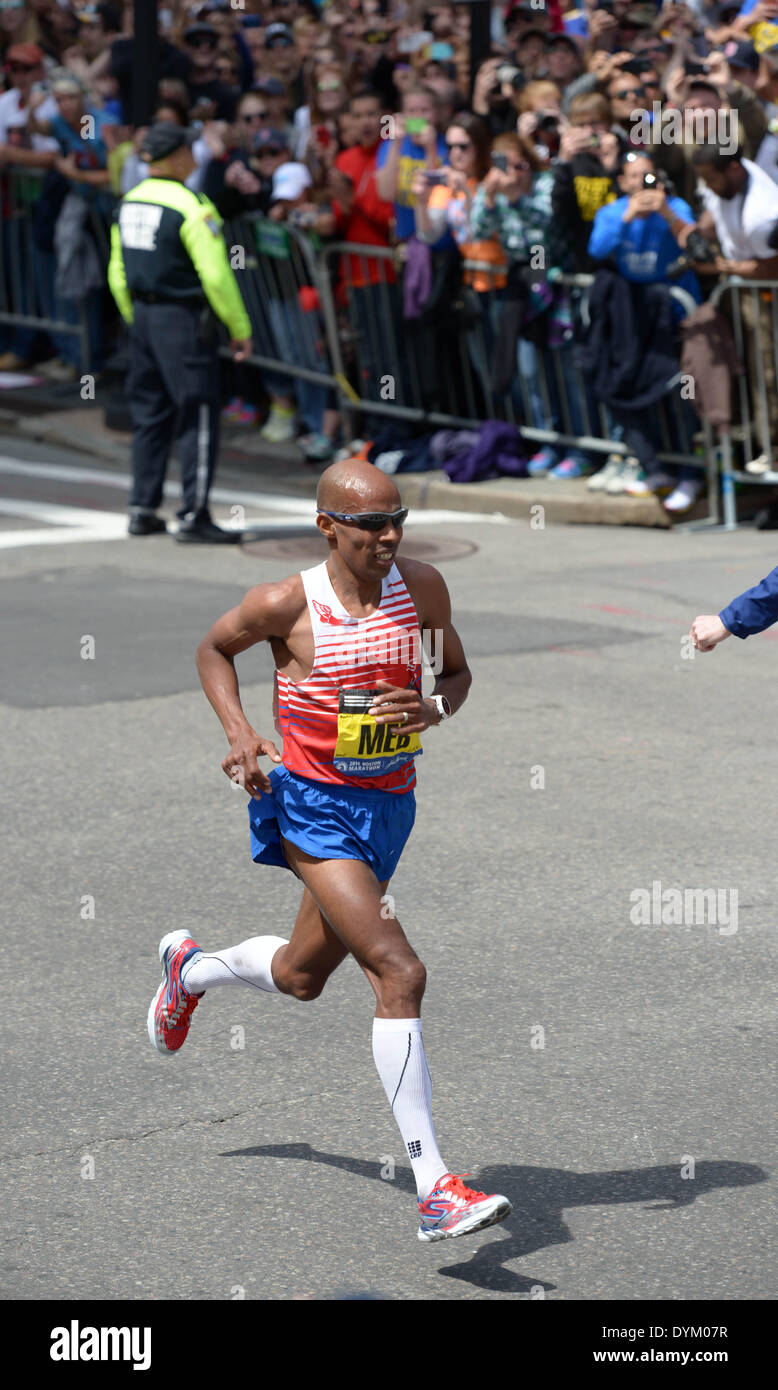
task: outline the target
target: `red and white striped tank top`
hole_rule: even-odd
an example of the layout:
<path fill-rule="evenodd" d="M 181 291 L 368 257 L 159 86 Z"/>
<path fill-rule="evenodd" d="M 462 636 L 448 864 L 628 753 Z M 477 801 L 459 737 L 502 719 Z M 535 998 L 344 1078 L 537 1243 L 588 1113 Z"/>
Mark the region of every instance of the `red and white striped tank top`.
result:
<path fill-rule="evenodd" d="M 283 764 L 290 772 L 319 782 L 402 793 L 410 791 L 416 783 L 414 759 L 422 752 L 419 734 L 402 734 L 401 726 L 379 725 L 367 713 L 378 679 L 421 691 L 422 659 L 421 633 L 414 603 L 396 564 L 383 580 L 380 607 L 367 617 L 355 618 L 346 611 L 333 589 L 325 562 L 301 573 L 309 611 L 315 647 L 313 667 L 309 676 L 297 684 L 277 670 L 275 699 L 278 730 L 283 738 Z"/>

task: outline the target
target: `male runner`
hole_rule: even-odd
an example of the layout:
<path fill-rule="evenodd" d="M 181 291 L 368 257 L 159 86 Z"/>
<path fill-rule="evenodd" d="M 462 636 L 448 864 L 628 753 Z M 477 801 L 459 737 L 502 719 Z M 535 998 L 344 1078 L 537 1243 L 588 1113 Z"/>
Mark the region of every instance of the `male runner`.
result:
<path fill-rule="evenodd" d="M 255 937 L 227 950 L 205 954 L 185 931 L 170 932 L 159 945 L 165 975 L 148 1013 L 149 1036 L 159 1052 L 170 1054 L 181 1048 L 202 993 L 216 985 L 237 983 L 310 1001 L 319 996 L 331 974 L 350 952 L 366 974 L 378 1001 L 373 1028 L 373 1057 L 406 1146 L 417 1182 L 421 1241 L 434 1241 L 470 1233 L 505 1219 L 512 1207 L 504 1196 L 473 1191 L 448 1170 L 439 1153 L 431 1117 L 431 1083 L 423 1046 L 420 1013 L 427 972 L 383 898 L 415 819 L 415 757 L 422 752 L 419 734 L 456 712 L 466 698 L 472 677 L 451 618 L 449 591 L 432 566 L 397 556 L 406 514 L 393 481 L 369 463 L 352 459 L 332 465 L 320 476 L 317 524 L 329 545 L 328 561 L 278 583 L 259 584 L 215 624 L 197 650 L 201 682 L 231 744 L 221 768 L 248 790 L 252 856 L 256 862 L 288 867 L 304 882 L 303 900 L 289 941 L 276 936 Z M 241 705 L 234 657 L 260 641 L 269 641 L 276 665 L 275 722 L 283 738 L 283 754 L 249 725 Z M 431 630 L 442 643 L 442 666 L 432 697 L 421 696 L 421 632 Z M 267 776 L 257 762 L 263 755 L 280 765 Z"/>
<path fill-rule="evenodd" d="M 760 632 L 778 621 L 778 567 L 772 571 L 758 584 L 737 597 L 718 615 L 700 615 L 692 622 L 691 633 L 695 647 L 702 651 L 709 651 L 733 633 L 742 639 Z"/>

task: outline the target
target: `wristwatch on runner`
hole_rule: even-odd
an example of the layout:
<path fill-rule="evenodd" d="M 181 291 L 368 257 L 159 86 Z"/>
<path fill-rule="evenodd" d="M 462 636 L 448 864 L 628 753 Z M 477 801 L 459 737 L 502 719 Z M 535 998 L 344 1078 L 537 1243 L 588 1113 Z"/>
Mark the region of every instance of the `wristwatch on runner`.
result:
<path fill-rule="evenodd" d="M 442 695 L 432 695 L 431 698 L 439 713 L 441 722 L 451 716 L 452 712 L 451 707 L 446 697 Z"/>

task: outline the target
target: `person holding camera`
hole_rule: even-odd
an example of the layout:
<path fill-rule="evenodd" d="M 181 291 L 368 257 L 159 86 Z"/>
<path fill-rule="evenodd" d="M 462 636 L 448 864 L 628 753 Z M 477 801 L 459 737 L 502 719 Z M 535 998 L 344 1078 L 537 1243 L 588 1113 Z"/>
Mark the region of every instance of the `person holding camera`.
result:
<path fill-rule="evenodd" d="M 561 112 L 561 91 L 553 81 L 539 80 L 528 83 L 518 95 L 517 105 L 519 113 L 517 128 L 519 135 L 531 141 L 537 157 L 543 167 L 547 167 L 559 154 L 561 137 L 568 124 Z"/>
<path fill-rule="evenodd" d="M 704 210 L 696 228 L 702 237 L 715 235 L 722 252 L 699 270 L 750 280 L 775 280 L 778 276 L 778 187 L 763 170 L 737 152 L 727 153 L 714 146 L 702 146 L 693 155 L 693 165 L 705 186 L 703 194 Z M 750 293 L 739 295 L 740 309 L 747 328 L 745 336 L 751 384 L 763 382 L 764 391 L 754 390 L 753 410 L 761 454 L 749 470 L 758 473 L 778 468 L 778 386 L 775 363 L 776 348 L 773 324 L 774 295 L 768 292 L 767 297 Z"/>
<path fill-rule="evenodd" d="M 680 256 L 689 230 L 693 228 L 695 219 L 691 208 L 683 199 L 670 195 L 649 150 L 629 151 L 623 159 L 617 181 L 622 196 L 600 208 L 595 216 L 588 246 L 589 255 L 596 261 L 613 258 L 620 273 L 627 279 L 643 284 L 672 283 L 690 291 L 697 303 L 701 302 L 700 288 L 693 270 L 688 269 L 675 280 L 666 271 Z"/>
<path fill-rule="evenodd" d="M 494 140 L 491 170 L 478 188 L 471 211 L 471 232 L 476 237 L 496 236 L 509 260 L 509 280 L 498 342 L 498 356 L 513 374 L 512 392 L 532 428 L 567 432 L 558 382 L 560 374 L 569 412 L 570 433 L 579 436 L 586 432 L 572 356 L 572 328 L 569 296 L 556 283 L 564 246 L 559 234 L 561 227 L 553 212 L 554 172 L 544 169 L 529 139 L 509 132 Z M 567 479 L 579 477 L 592 470 L 588 456 L 575 446 L 567 449 L 562 459 L 554 448 L 543 447 L 527 462 L 529 475 Z M 505 315 L 511 313 L 516 337 L 508 357 Z"/>
<path fill-rule="evenodd" d="M 588 254 L 588 243 L 595 214 L 604 204 L 615 201 L 618 191 L 614 182 L 621 156 L 621 146 L 618 138 L 611 130 L 612 115 L 610 105 L 604 96 L 594 93 L 576 97 L 570 105 L 569 124 L 561 138 L 553 194 L 553 212 L 558 225 L 563 228 L 568 239 L 568 249 L 564 269 L 577 272 L 589 272 L 593 266 Z"/>
<path fill-rule="evenodd" d="M 449 163 L 441 170 L 418 172 L 413 187 L 416 205 L 417 237 L 431 246 L 439 243 L 448 231 L 452 235 L 461 258 L 489 265 L 489 269 L 464 270 L 463 281 L 475 295 L 481 312 L 474 331 L 467 334 L 467 348 L 475 370 L 484 385 L 484 396 L 488 399 L 489 364 L 492 353 L 500 304 L 499 296 L 506 283 L 506 259 L 497 237 L 474 237 L 470 217 L 473 199 L 481 181 L 488 177 L 491 166 L 490 151 L 491 137 L 484 119 L 464 111 L 451 123 L 445 135 Z"/>
<path fill-rule="evenodd" d="M 693 211 L 683 199 L 669 195 L 649 150 L 628 152 L 624 157 L 617 183 L 623 196 L 599 209 L 595 217 L 588 248 L 590 256 L 597 261 L 610 260 L 624 278 L 638 284 L 678 284 L 692 295 L 696 303 L 701 303 L 700 288 L 693 270 L 689 269 L 675 279 L 667 272 L 680 257 L 695 221 Z M 588 481 L 590 489 L 639 496 L 671 491 L 667 504 L 669 511 L 686 509 L 698 496 L 702 486 L 697 469 L 689 468 L 670 475 L 660 469 L 656 458 L 660 440 L 647 411 L 638 428 L 624 428 L 631 453 L 627 459 L 609 458 L 604 467 Z M 674 306 L 680 320 L 684 311 L 679 304 Z"/>
<path fill-rule="evenodd" d="M 472 111 L 486 121 L 493 136 L 515 129 L 516 116 L 516 94 L 526 83 L 520 67 L 496 55 L 488 59 L 482 64 L 477 73 L 472 96 Z"/>
<path fill-rule="evenodd" d="M 394 204 L 397 241 L 406 241 L 415 235 L 415 198 L 412 190 L 416 172 L 423 167 L 431 169 L 444 165 L 447 155 L 444 137 L 438 132 L 439 104 L 437 94 L 431 89 L 418 85 L 409 88 L 403 95 L 401 113 L 393 117 L 393 138 L 382 140 L 378 151 L 376 165 L 376 188 L 380 199 Z"/>

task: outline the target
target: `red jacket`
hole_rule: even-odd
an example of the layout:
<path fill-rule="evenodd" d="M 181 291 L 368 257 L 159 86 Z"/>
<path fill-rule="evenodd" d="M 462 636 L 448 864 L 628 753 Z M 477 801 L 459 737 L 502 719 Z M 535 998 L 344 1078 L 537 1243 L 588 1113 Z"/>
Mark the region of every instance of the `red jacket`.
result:
<path fill-rule="evenodd" d="M 336 217 L 338 234 L 346 241 L 387 247 L 394 213 L 393 204 L 380 198 L 375 185 L 376 156 L 379 147 L 378 143 L 367 149 L 360 145 L 349 147 L 336 157 L 335 167 L 350 177 L 354 191 L 351 212 L 347 215 L 336 200 L 332 205 Z M 350 282 L 357 287 L 379 283 L 383 279 L 390 282 L 395 280 L 394 268 L 389 258 L 363 259 L 357 256 L 344 257 L 343 273 L 347 270 Z"/>

